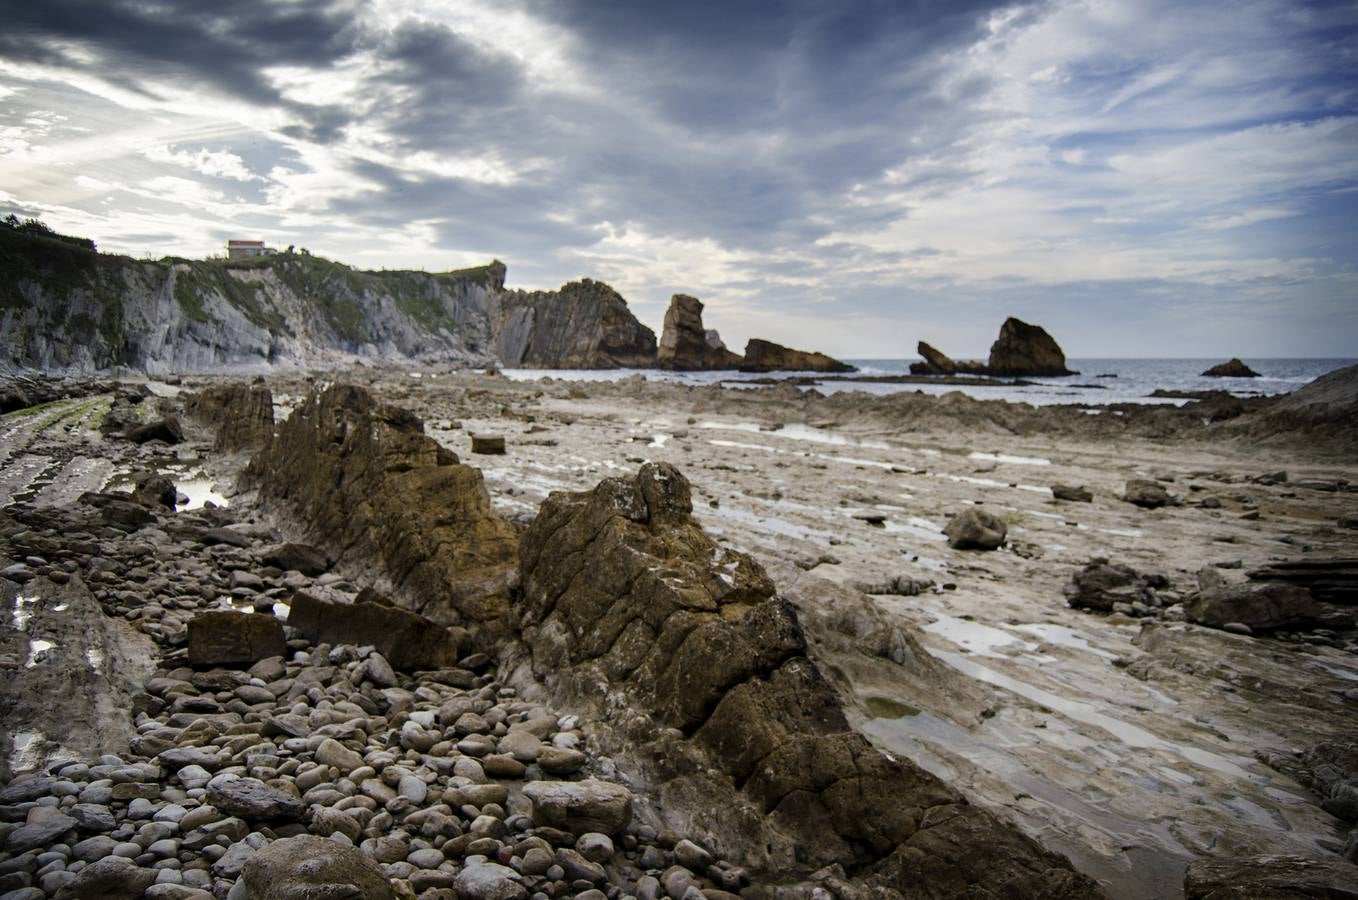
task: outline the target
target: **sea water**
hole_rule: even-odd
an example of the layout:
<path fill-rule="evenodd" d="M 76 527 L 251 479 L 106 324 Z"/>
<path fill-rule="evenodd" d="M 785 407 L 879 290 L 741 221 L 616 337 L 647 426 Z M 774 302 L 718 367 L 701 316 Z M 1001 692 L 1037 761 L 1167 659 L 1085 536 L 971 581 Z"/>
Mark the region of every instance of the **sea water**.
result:
<path fill-rule="evenodd" d="M 580 370 L 507 369 L 503 374 L 516 380 L 535 380 L 543 377 L 583 381 L 612 381 L 636 375 L 652 380 L 701 385 L 721 382 L 731 387 L 757 387 L 773 379 L 797 379 L 800 386 L 826 393 L 860 391 L 876 395 L 915 391 L 937 395 L 955 390 L 980 399 L 995 399 L 1039 405 L 1068 404 L 1093 407 L 1116 403 L 1181 403 L 1185 400 L 1150 396 L 1157 389 L 1175 392 L 1221 390 L 1240 396 L 1273 395 L 1291 392 L 1327 373 L 1358 362 L 1353 359 L 1247 359 L 1243 361 L 1261 376 L 1257 378 L 1204 378 L 1201 373 L 1222 359 L 1067 359 L 1067 366 L 1080 374 L 1055 378 L 996 379 L 993 385 L 953 385 L 941 380 L 925 383 L 895 383 L 858 380 L 854 377 L 906 376 L 914 359 L 848 359 L 860 372 L 836 376 L 813 373 L 672 372 L 648 369 Z M 814 385 L 801 383 L 807 378 L 816 380 Z"/>

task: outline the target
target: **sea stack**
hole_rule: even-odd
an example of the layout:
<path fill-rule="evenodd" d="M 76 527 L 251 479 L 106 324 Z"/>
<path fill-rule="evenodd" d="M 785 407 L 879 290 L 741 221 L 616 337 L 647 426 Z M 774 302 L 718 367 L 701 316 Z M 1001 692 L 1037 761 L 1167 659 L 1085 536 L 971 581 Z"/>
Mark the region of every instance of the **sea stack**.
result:
<path fill-rule="evenodd" d="M 743 361 L 741 357 L 728 349 L 715 330 L 704 330 L 702 318 L 703 303 L 695 297 L 683 294 L 674 294 L 664 318 L 663 330 L 657 353 L 657 366 L 662 369 L 685 371 L 737 369 Z"/>
<path fill-rule="evenodd" d="M 1054 339 L 1040 326 L 1030 324 L 1010 316 L 1002 325 L 998 338 L 991 347 L 988 366 L 989 374 L 999 376 L 1060 376 L 1078 374 L 1066 368 L 1064 353 Z"/>
<path fill-rule="evenodd" d="M 741 371 L 752 372 L 796 371 L 831 372 L 855 372 L 857 368 L 821 353 L 797 350 L 760 339 L 752 339 L 747 342 Z"/>
<path fill-rule="evenodd" d="M 1205 377 L 1245 377 L 1249 378 L 1260 377 L 1260 373 L 1251 369 L 1238 358 L 1232 358 L 1226 362 L 1213 366 L 1200 374 Z"/>

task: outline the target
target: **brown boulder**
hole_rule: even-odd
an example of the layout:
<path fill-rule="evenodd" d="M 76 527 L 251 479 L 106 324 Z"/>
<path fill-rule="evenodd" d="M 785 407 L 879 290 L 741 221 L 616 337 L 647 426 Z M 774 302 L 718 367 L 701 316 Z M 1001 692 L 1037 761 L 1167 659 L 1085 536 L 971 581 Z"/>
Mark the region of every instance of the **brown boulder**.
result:
<path fill-rule="evenodd" d="M 1178 500 L 1172 495 L 1160 483 L 1144 479 L 1129 479 L 1126 483 L 1122 500 L 1126 502 L 1145 508 L 1152 509 L 1170 505 L 1178 505 Z"/>
<path fill-rule="evenodd" d="M 975 507 L 970 507 L 952 517 L 943 530 L 949 541 L 950 547 L 957 549 L 996 550 L 1005 543 L 1007 535 L 1007 526 L 1002 520 L 990 513 Z"/>
<path fill-rule="evenodd" d="M 1204 377 L 1260 377 L 1258 372 L 1251 369 L 1238 358 L 1233 358 L 1225 362 L 1213 366 L 1200 374 Z"/>
<path fill-rule="evenodd" d="M 797 350 L 764 340 L 750 339 L 746 345 L 743 364 L 738 368 L 745 372 L 802 371 L 827 372 L 855 372 L 857 368 L 821 353 Z"/>
<path fill-rule="evenodd" d="M 1269 582 L 1255 582 L 1235 584 L 1225 583 L 1217 572 L 1209 567 L 1200 574 L 1200 588 L 1197 594 L 1186 599 L 1184 605 L 1186 616 L 1192 622 L 1218 628 L 1233 623 L 1243 624 L 1254 630 L 1267 630 L 1300 625 L 1316 621 L 1324 612 L 1306 587 Z"/>
<path fill-rule="evenodd" d="M 924 341 L 920 341 L 917 346 L 917 352 L 923 358 L 925 362 L 911 364 L 910 368 L 911 374 L 928 375 L 952 375 L 957 373 L 957 364 L 948 356 Z"/>
<path fill-rule="evenodd" d="M 125 437 L 135 443 L 142 444 L 154 441 L 158 441 L 168 444 L 177 444 L 184 440 L 183 430 L 177 418 L 173 416 L 167 416 L 147 423 L 131 426 L 125 433 Z"/>
<path fill-rule="evenodd" d="M 296 571 L 311 577 L 319 576 L 329 570 L 331 562 L 328 556 L 323 550 L 310 545 L 292 542 L 286 542 L 267 549 L 261 555 L 261 560 L 268 565 L 273 565 L 285 571 Z"/>
<path fill-rule="evenodd" d="M 272 438 L 274 427 L 272 392 L 262 385 L 236 383 L 209 387 L 185 400 L 185 412 L 215 429 L 214 449 L 218 451 L 233 451 L 263 446 Z"/>
<path fill-rule="evenodd" d="M 342 549 L 340 561 L 351 564 L 379 564 L 391 579 L 397 601 L 441 624 L 481 625 L 501 634 L 506 630 L 510 588 L 516 577 L 517 539 L 513 526 L 494 512 L 479 469 L 458 463 L 457 456 L 423 433 L 423 422 L 404 409 L 378 404 L 366 390 L 348 385 L 339 385 L 314 393 L 282 424 L 270 446 L 253 458 L 245 474 L 245 483 L 259 488 L 263 504 L 282 506 L 298 519 L 311 543 Z"/>
<path fill-rule="evenodd" d="M 241 875 L 248 900 L 392 900 L 396 895 L 374 859 L 357 848 L 315 835 L 302 835 L 274 841 L 259 849 L 244 864 Z"/>
<path fill-rule="evenodd" d="M 657 354 L 658 368 L 683 371 L 736 369 L 742 364 L 742 358 L 725 347 L 715 330 L 705 330 L 702 321 L 703 304 L 696 297 L 675 293 L 667 310 Z"/>
<path fill-rule="evenodd" d="M 254 663 L 266 658 L 285 655 L 286 651 L 285 639 L 281 623 L 271 615 L 216 610 L 199 613 L 188 624 L 188 661 L 192 666 L 229 666 Z"/>
<path fill-rule="evenodd" d="M 396 668 L 405 670 L 442 668 L 456 663 L 464 649 L 466 634 L 463 630 L 439 625 L 416 613 L 377 601 L 370 592 L 362 591 L 354 604 L 333 604 L 321 600 L 299 590 L 291 598 L 288 624 L 314 643 L 372 645 Z"/>
<path fill-rule="evenodd" d="M 923 865 L 965 869 L 963 893 L 1042 897 L 1099 896 L 1097 887 L 1007 825 L 971 807 L 938 779 L 904 759 L 886 757 L 848 727 L 840 699 L 811 658 L 796 611 L 751 557 L 716 544 L 693 519 L 689 483 L 677 469 L 665 464 L 644 464 L 635 477 L 607 479 L 589 492 L 551 494 L 522 539 L 520 612 L 525 648 L 534 676 L 565 701 L 590 707 L 630 751 L 644 778 L 663 786 L 660 800 L 678 830 L 701 831 L 717 851 L 788 878 L 834 863 L 855 871 L 862 886 L 914 892 L 920 882 L 874 869 L 914 842 L 925 841 L 917 856 Z M 960 817 L 973 824 L 966 849 L 921 837 L 933 819 L 944 823 Z M 992 856 L 1015 862 L 1002 871 L 933 855 L 935 845 L 945 854 Z"/>
<path fill-rule="evenodd" d="M 1054 339 L 1041 327 L 1010 317 L 1003 323 L 998 338 L 991 347 L 987 369 L 990 374 L 998 376 L 1060 376 L 1078 374 L 1066 368 L 1064 353 Z"/>

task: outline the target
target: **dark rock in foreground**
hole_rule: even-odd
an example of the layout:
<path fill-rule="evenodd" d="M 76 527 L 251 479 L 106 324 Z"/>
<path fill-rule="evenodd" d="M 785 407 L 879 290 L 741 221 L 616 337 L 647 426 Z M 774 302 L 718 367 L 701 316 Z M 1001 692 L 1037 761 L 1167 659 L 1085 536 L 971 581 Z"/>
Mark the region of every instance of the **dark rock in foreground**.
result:
<path fill-rule="evenodd" d="M 229 452 L 244 449 L 253 449 L 265 445 L 273 437 L 274 423 L 272 392 L 262 385 L 249 385 L 233 383 L 206 388 L 185 401 L 185 411 L 189 415 L 212 426 L 215 431 L 214 450 Z"/>
<path fill-rule="evenodd" d="M 1151 593 L 1169 587 L 1168 579 L 1160 573 L 1141 573 L 1126 565 L 1114 564 L 1105 559 L 1096 559 L 1074 574 L 1063 590 L 1070 607 L 1102 612 L 1113 612 L 1116 605 L 1152 601 Z"/>
<path fill-rule="evenodd" d="M 357 849 L 326 838 L 310 835 L 300 835 L 275 841 L 257 852 L 244 864 L 241 874 L 249 900 L 338 900 L 343 897 L 352 900 L 391 900 L 394 896 L 389 882 L 371 856 Z"/>
<path fill-rule="evenodd" d="M 341 561 L 355 564 L 377 562 L 384 567 L 396 588 L 395 599 L 438 623 L 480 625 L 504 632 L 511 586 L 516 576 L 517 537 L 512 526 L 494 512 L 479 470 L 459 463 L 457 456 L 423 433 L 423 423 L 406 410 L 377 403 L 367 391 L 350 385 L 338 385 L 312 395 L 280 426 L 272 444 L 253 459 L 244 476 L 247 483 L 259 487 L 263 503 L 282 503 L 296 516 L 315 544 L 342 549 Z"/>
<path fill-rule="evenodd" d="M 998 337 L 991 347 L 988 365 L 989 374 L 1000 376 L 1061 376 L 1077 374 L 1066 368 L 1064 353 L 1054 339 L 1041 327 L 1010 317 L 1003 323 Z"/>
<path fill-rule="evenodd" d="M 1152 509 L 1170 505 L 1177 505 L 1178 501 L 1160 483 L 1144 479 L 1129 479 L 1126 483 L 1123 497 L 1124 501 L 1143 508 Z"/>
<path fill-rule="evenodd" d="M 1199 573 L 1199 592 L 1185 600 L 1185 612 L 1189 620 L 1199 624 L 1220 628 L 1233 623 L 1243 624 L 1253 630 L 1268 630 L 1313 623 L 1325 614 L 1306 588 L 1280 583 L 1253 583 L 1230 584 L 1216 570 L 1209 567 Z"/>
<path fill-rule="evenodd" d="M 1200 374 L 1204 377 L 1245 377 L 1249 378 L 1260 377 L 1260 373 L 1251 369 L 1238 358 L 1233 358 L 1228 361 L 1213 366 Z"/>
<path fill-rule="evenodd" d="M 857 368 L 821 353 L 797 350 L 760 339 L 752 339 L 747 342 L 741 371 L 751 372 L 798 371 L 833 372 L 855 372 Z"/>
<path fill-rule="evenodd" d="M 613 751 L 627 754 L 660 789 L 660 805 L 682 830 L 707 832 L 716 850 L 787 878 L 831 864 L 844 865 L 864 887 L 914 892 L 926 882 L 933 896 L 1099 897 L 1098 887 L 1015 830 L 968 803 L 931 774 L 904 760 L 885 756 L 849 728 L 839 698 L 811 659 L 796 613 L 754 559 L 714 543 L 692 517 L 689 483 L 674 467 L 648 463 L 632 478 L 606 479 L 590 492 L 551 494 L 523 538 L 521 624 L 533 674 L 561 697 L 597 710 L 617 733 Z"/>
<path fill-rule="evenodd" d="M 682 371 L 737 369 L 743 362 L 741 357 L 727 349 L 715 330 L 704 330 L 702 318 L 703 304 L 696 297 L 675 293 L 666 312 L 656 362 L 658 368 Z"/>

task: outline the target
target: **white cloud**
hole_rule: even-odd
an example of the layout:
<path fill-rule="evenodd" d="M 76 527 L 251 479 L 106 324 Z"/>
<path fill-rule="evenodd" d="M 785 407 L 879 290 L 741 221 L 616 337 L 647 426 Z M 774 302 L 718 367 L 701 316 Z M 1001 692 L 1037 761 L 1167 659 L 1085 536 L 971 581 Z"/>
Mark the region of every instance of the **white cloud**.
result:
<path fill-rule="evenodd" d="M 145 149 L 143 154 L 148 160 L 181 166 L 211 177 L 233 179 L 239 181 L 249 181 L 262 180 L 259 176 L 249 170 L 240 156 L 225 150 L 216 151 L 202 148 L 195 152 L 184 150 L 176 150 L 163 144 Z"/>

